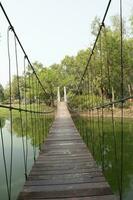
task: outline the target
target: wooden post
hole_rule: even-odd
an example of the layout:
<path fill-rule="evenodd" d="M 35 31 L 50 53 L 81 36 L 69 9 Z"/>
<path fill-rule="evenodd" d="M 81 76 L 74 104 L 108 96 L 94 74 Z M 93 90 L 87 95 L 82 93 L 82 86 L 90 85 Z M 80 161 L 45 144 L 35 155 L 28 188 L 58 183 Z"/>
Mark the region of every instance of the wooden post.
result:
<path fill-rule="evenodd" d="M 114 91 L 112 86 L 112 102 L 114 102 Z M 113 110 L 114 108 L 114 103 L 112 106 Z"/>
<path fill-rule="evenodd" d="M 67 102 L 66 89 L 66 87 L 64 87 L 64 102 Z"/>
<path fill-rule="evenodd" d="M 60 102 L 60 88 L 58 86 L 57 91 L 57 101 Z"/>
<path fill-rule="evenodd" d="M 131 96 L 131 88 L 129 84 L 128 85 L 129 96 Z M 131 103 L 131 99 L 129 99 L 130 104 Z"/>

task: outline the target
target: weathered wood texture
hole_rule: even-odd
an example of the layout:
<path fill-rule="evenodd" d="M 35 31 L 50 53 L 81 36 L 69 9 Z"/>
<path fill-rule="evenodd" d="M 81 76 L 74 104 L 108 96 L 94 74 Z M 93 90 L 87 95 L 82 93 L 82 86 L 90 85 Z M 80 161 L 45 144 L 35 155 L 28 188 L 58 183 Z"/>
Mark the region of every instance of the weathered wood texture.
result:
<path fill-rule="evenodd" d="M 97 166 L 95 161 L 82 140 L 72 120 L 68 110 L 64 102 L 61 102 L 58 106 L 56 118 L 51 129 L 48 137 L 44 144 L 42 145 L 42 149 L 38 158 L 32 169 L 20 195 L 19 194 L 18 200 L 29 200 L 50 199 L 58 199 L 62 200 L 64 199 L 77 200 L 81 199 L 88 200 L 112 200 L 116 199 L 111 190 L 101 171 Z"/>

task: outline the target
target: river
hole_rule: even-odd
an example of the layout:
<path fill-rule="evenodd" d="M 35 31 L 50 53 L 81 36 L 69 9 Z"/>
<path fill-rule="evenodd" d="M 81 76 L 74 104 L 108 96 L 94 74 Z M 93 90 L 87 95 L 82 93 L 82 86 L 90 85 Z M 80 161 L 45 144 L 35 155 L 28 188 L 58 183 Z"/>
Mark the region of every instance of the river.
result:
<path fill-rule="evenodd" d="M 119 118 L 115 118 L 112 124 L 112 119 L 108 117 L 104 117 L 103 120 L 103 124 L 102 122 L 102 118 L 100 117 L 88 118 L 90 117 L 73 116 L 73 119 L 82 137 L 89 149 L 92 153 L 98 165 L 98 166 L 102 168 L 102 163 L 104 163 L 104 174 L 110 185 L 114 193 L 119 196 L 120 177 L 121 161 L 121 119 Z M 124 119 L 124 134 L 123 157 L 123 199 L 126 200 L 132 200 L 133 198 L 133 119 L 126 119 L 128 118 Z M 104 141 L 103 138 L 103 134 L 104 136 Z M 105 152 L 103 153 L 100 152 Z"/>
<path fill-rule="evenodd" d="M 112 122 L 110 118 L 104 118 L 102 127 L 102 120 L 95 117 L 94 119 L 86 118 L 88 117 L 73 116 L 73 119 L 83 138 L 89 149 L 93 154 L 96 161 L 100 168 L 102 165 L 101 157 L 102 135 L 102 128 L 104 133 L 104 162 L 105 176 L 111 186 L 112 189 L 115 194 L 119 195 L 119 191 L 120 169 L 121 165 L 120 158 L 121 136 L 121 123 L 119 118 L 115 118 L 114 123 L 114 133 L 113 130 Z M 25 180 L 24 171 L 23 146 L 22 139 L 26 140 L 26 135 L 22 136 L 21 126 L 19 117 L 15 117 L 13 121 L 13 160 L 12 183 L 12 200 L 15 200 L 22 189 Z M 123 200 L 132 200 L 133 196 L 133 119 L 124 119 L 124 152 L 123 156 L 124 160 L 123 183 Z M 29 118 L 28 121 L 29 122 L 23 121 L 23 126 L 27 125 L 28 138 L 27 136 L 28 152 L 28 174 L 34 162 L 34 154 L 33 152 L 36 152 L 36 158 L 39 152 L 39 136 L 36 136 L 35 142 L 31 132 L 32 122 L 34 126 L 36 125 Z M 11 141 L 10 122 L 9 118 L 1 118 L 2 126 L 1 128 L 4 142 L 6 160 L 7 166 L 8 176 L 9 178 L 10 162 L 11 146 Z M 5 168 L 3 160 L 1 136 L 0 139 L 0 199 L 4 200 L 8 200 L 7 189 L 6 185 L 5 172 Z M 47 131 L 51 121 L 51 117 L 44 120 L 44 126 L 34 127 L 33 128 L 39 129 L 39 131 L 43 137 L 48 135 L 44 133 L 47 124 Z M 33 150 L 33 143 L 34 145 L 34 151 Z M 41 123 L 37 121 L 36 123 Z"/>
<path fill-rule="evenodd" d="M 17 197 L 20 191 L 21 191 L 25 181 L 24 159 L 23 146 L 23 140 L 24 142 L 25 148 L 25 152 L 29 152 L 28 153 L 27 169 L 27 173 L 28 175 L 30 171 L 34 161 L 34 159 L 35 155 L 37 159 L 37 157 L 39 152 L 39 144 L 43 141 L 39 141 L 43 138 L 47 137 L 47 132 L 49 127 L 50 127 L 52 120 L 52 116 L 47 117 L 38 119 L 31 119 L 29 116 L 26 121 L 25 117 L 23 117 L 23 136 L 22 138 L 21 122 L 20 118 L 18 116 L 13 118 L 13 132 L 12 130 L 13 151 L 12 164 L 13 162 L 12 169 L 12 191 L 11 200 L 13 200 L 17 199 Z M 0 130 L 2 134 L 3 137 L 5 154 L 7 170 L 8 174 L 8 179 L 9 181 L 10 174 L 11 142 L 11 126 L 9 117 L 1 118 L 0 119 L 2 123 L 1 124 Z M 6 183 L 5 168 L 3 157 L 3 150 L 1 134 L 0 135 L 0 200 L 8 200 L 7 185 Z M 32 126 L 33 128 L 33 132 L 37 134 L 34 138 L 32 132 Z M 27 148 L 28 146 L 27 151 L 26 151 L 26 137 L 27 139 Z M 27 137 L 26 134 L 26 129 L 27 131 Z"/>

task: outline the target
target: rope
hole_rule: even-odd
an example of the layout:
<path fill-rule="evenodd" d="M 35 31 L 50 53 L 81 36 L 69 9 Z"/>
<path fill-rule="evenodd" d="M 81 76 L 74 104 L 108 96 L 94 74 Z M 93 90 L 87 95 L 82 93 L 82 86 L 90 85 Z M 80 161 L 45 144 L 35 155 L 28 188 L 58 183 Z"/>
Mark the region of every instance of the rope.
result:
<path fill-rule="evenodd" d="M 12 189 L 12 170 L 13 154 L 13 134 L 12 121 L 13 123 L 12 111 L 11 107 L 12 103 L 12 97 L 11 99 L 12 95 L 11 80 L 11 64 L 10 51 L 9 32 L 11 31 L 11 27 L 9 27 L 7 31 L 7 42 L 8 58 L 8 66 L 9 74 L 8 72 L 9 80 L 9 91 L 10 95 L 9 100 L 10 107 L 9 105 L 10 119 L 10 130 L 11 134 L 10 141 L 11 139 L 10 146 L 10 164 L 9 179 L 9 192 L 8 196 L 9 200 L 11 199 Z"/>
<path fill-rule="evenodd" d="M 79 112 L 85 113 L 86 109 L 89 114 L 89 125 L 91 140 L 91 145 L 92 153 L 95 157 L 95 117 L 94 112 L 97 111 L 97 119 L 98 127 L 99 143 L 100 153 L 103 172 L 105 169 L 105 147 L 104 118 L 104 108 L 111 108 L 112 131 L 114 144 L 114 157 L 116 165 L 116 172 L 118 184 L 120 195 L 120 200 L 124 199 L 123 198 L 123 166 L 124 140 L 124 102 L 129 99 L 133 98 L 133 96 L 124 97 L 124 77 L 123 54 L 123 31 L 122 16 L 123 18 L 122 9 L 122 0 L 120 0 L 120 61 L 121 83 L 121 97 L 117 100 L 113 101 L 110 94 L 109 101 L 105 102 L 104 97 L 104 81 L 107 77 L 108 84 L 108 90 L 111 95 L 111 87 L 109 59 L 109 53 L 107 49 L 107 54 L 105 55 L 103 43 L 105 41 L 106 49 L 107 47 L 106 33 L 105 24 L 105 19 L 111 4 L 111 0 L 109 0 L 100 26 L 93 46 L 88 58 L 86 65 L 80 80 L 76 91 L 72 97 L 73 100 L 77 95 L 79 98 Z M 5 155 L 5 150 L 2 130 L 1 126 L 0 128 L 4 162 L 7 190 L 9 200 L 11 199 L 12 189 L 12 182 L 13 148 L 13 110 L 19 111 L 21 125 L 21 129 L 23 152 L 24 161 L 25 177 L 27 179 L 28 146 L 28 131 L 27 129 L 28 113 L 30 113 L 30 118 L 32 126 L 33 147 L 34 161 L 36 160 L 36 142 L 40 143 L 39 144 L 39 149 L 41 149 L 41 144 L 43 140 L 44 136 L 41 132 L 41 128 L 47 135 L 51 122 L 51 116 L 48 115 L 52 112 L 44 112 L 41 108 L 41 89 L 47 97 L 49 96 L 42 84 L 22 45 L 1 3 L 0 2 L 0 6 L 9 24 L 9 27 L 7 33 L 7 42 L 9 70 L 9 80 L 10 104 L 9 106 L 0 104 L 0 108 L 1 107 L 9 109 L 10 113 L 11 144 L 10 145 L 11 152 L 10 157 L 10 166 L 9 179 L 8 176 L 7 167 Z M 17 82 L 19 102 L 19 107 L 17 108 L 13 107 L 12 104 L 11 67 L 10 48 L 10 32 L 11 30 L 14 36 L 15 52 L 16 66 Z M 121 140 L 120 175 L 119 175 L 117 166 L 118 162 L 116 139 L 115 131 L 114 116 L 113 105 L 117 104 L 121 102 Z M 24 55 L 24 78 L 25 88 L 24 92 L 25 104 L 24 110 L 21 106 L 22 102 L 22 95 L 20 89 L 20 80 L 19 73 L 18 60 L 17 43 L 22 51 Z M 101 78 L 100 83 L 101 103 L 96 103 L 94 98 L 96 94 L 95 87 L 96 76 L 95 55 L 99 46 L 100 66 L 100 72 Z M 30 109 L 27 109 L 27 102 L 26 104 L 27 93 L 26 89 L 27 87 L 26 66 L 25 64 L 26 60 L 32 72 L 28 75 L 29 83 Z M 87 145 L 89 140 L 88 137 L 86 122 L 82 116 L 81 120 L 81 124 L 79 125 L 79 129 L 83 138 L 87 137 Z M 24 130 L 23 123 L 24 121 L 23 116 L 23 110 L 25 113 L 26 126 Z M 105 64 L 102 57 L 107 56 L 107 60 L 106 67 L 104 70 Z M 101 110 L 101 123 L 99 114 Z M 24 140 L 24 131 L 25 130 L 26 137 Z M 108 73 L 106 78 L 103 77 Z M 44 102 L 47 102 L 46 98 Z M 0 127 L 1 125 L 1 119 L 0 121 Z M 38 136 L 35 134 L 38 132 Z M 107 72 L 105 70 L 107 67 Z M 43 120 L 42 117 L 42 113 L 43 115 Z"/>
<path fill-rule="evenodd" d="M 91 110 L 91 127 L 92 141 L 92 153 L 94 157 L 95 151 L 94 136 L 94 114 L 93 116 L 94 112 L 93 114 L 94 110 L 92 109 Z M 91 98 L 91 107 L 93 108 L 94 105 L 94 101 L 93 97 L 94 93 L 92 92 L 94 92 L 93 83 L 93 73 L 92 64 L 90 64 L 90 81 L 91 85 L 90 83 Z"/>
<path fill-rule="evenodd" d="M 102 49 L 102 33 L 101 31 L 99 39 L 100 41 L 99 40 L 100 44 L 100 48 L 99 46 L 100 50 L 100 69 L 101 81 L 100 85 L 101 83 L 101 93 L 102 101 L 102 105 L 104 105 L 104 98 L 103 93 L 104 89 L 103 80 L 103 60 L 102 55 L 103 57 L 102 52 L 103 54 Z M 102 108 L 102 124 L 101 128 L 102 136 L 102 169 L 104 173 L 105 156 L 104 156 L 105 154 L 105 143 L 104 145 L 105 141 L 104 143 L 105 138 L 103 137 L 105 137 L 104 132 L 104 109 L 102 106 L 101 110 Z"/>
<path fill-rule="evenodd" d="M 36 159 L 36 130 L 37 132 L 36 127 L 36 120 L 34 124 L 33 119 L 33 115 L 34 117 L 34 121 L 35 119 L 35 117 L 36 113 L 32 113 L 31 111 L 30 119 L 31 117 L 32 131 L 33 145 L 33 151 L 34 163 Z M 34 88 L 34 84 L 33 77 L 34 79 L 33 74 L 31 78 L 31 75 L 29 75 L 29 86 L 32 85 L 33 95 L 34 97 L 35 95 Z M 33 108 L 33 110 L 36 110 L 35 105 L 34 103 Z M 31 98 L 31 88 L 29 92 L 30 94 L 30 100 Z M 30 101 L 30 110 L 32 110 L 31 103 Z"/>
<path fill-rule="evenodd" d="M 121 99 L 125 98 L 124 97 L 124 73 L 123 58 L 123 20 L 122 22 L 123 18 L 122 2 L 122 0 L 120 0 L 120 59 L 121 75 Z M 124 103 L 125 102 L 121 101 L 121 165 L 120 172 L 121 176 L 120 183 L 120 200 L 124 199 L 123 198 L 123 160 L 124 144 L 124 113 L 123 106 L 124 108 Z"/>
<path fill-rule="evenodd" d="M 15 51 L 16 65 L 17 84 L 18 94 L 19 98 L 18 96 L 19 100 L 19 107 L 20 111 L 19 109 L 20 118 L 21 130 L 22 138 L 23 154 L 24 162 L 25 176 L 26 181 L 28 176 L 27 173 L 27 157 L 26 153 L 27 155 L 25 148 L 24 134 L 23 123 L 22 115 L 21 106 L 21 101 L 20 86 L 19 76 L 18 65 L 18 58 L 17 47 L 16 38 L 14 34 Z M 27 138 L 26 139 L 27 141 Z"/>
<path fill-rule="evenodd" d="M 28 156 L 28 136 L 27 123 L 28 119 L 27 112 L 25 112 L 25 127 L 26 141 L 26 156 L 25 154 L 26 167 L 25 168 L 27 172 L 27 170 Z M 25 62 L 26 58 L 24 56 L 24 89 L 25 87 L 24 92 L 24 97 L 25 101 L 24 102 L 25 106 L 25 110 L 27 110 L 27 101 L 26 103 L 27 99 L 27 95 L 26 92 L 27 94 L 26 87 L 27 89 L 26 76 L 26 69 Z M 27 179 L 27 173 L 25 175 L 26 181 Z"/>
<path fill-rule="evenodd" d="M 46 96 L 50 97 L 45 90 L 45 89 L 42 84 L 37 74 L 36 73 L 34 68 L 29 59 L 27 53 L 26 55 L 26 51 L 25 51 L 23 46 L 22 43 L 21 43 L 19 38 L 10 20 L 1 2 L 0 1 L 0 6 L 2 10 L 5 17 L 6 18 L 9 25 L 9 28 L 10 26 L 18 43 L 24 55 L 28 62 L 28 63 L 30 66 L 32 70 L 35 75 L 35 76 L 39 83 L 43 91 Z"/>
<path fill-rule="evenodd" d="M 10 118 L 10 148 L 9 169 L 9 173 L 8 171 L 6 157 L 5 153 L 5 149 L 3 133 L 1 125 L 2 125 L 1 120 L 0 121 L 0 131 L 2 147 L 3 156 L 3 160 L 5 172 L 6 186 L 7 190 L 8 200 L 12 200 L 12 187 L 13 165 L 13 149 L 14 145 L 13 140 L 13 111 L 18 111 L 19 113 L 20 124 L 22 141 L 22 149 L 23 153 L 24 169 L 25 178 L 27 181 L 28 173 L 28 121 L 28 117 L 30 116 L 32 136 L 33 140 L 33 148 L 34 162 L 36 159 L 36 149 L 37 137 L 36 133 L 38 132 L 39 138 L 39 145 L 41 148 L 41 144 L 43 140 L 41 132 L 41 127 L 44 129 L 44 125 L 42 119 L 41 121 L 41 117 L 42 115 L 44 119 L 49 113 L 52 114 L 53 110 L 49 111 L 45 111 L 41 110 L 41 98 L 40 94 L 44 93 L 43 94 L 48 97 L 43 99 L 46 104 L 48 99 L 49 95 L 50 94 L 46 93 L 45 89 L 28 57 L 24 49 L 6 12 L 2 5 L 1 1 L 0 3 L 0 7 L 9 25 L 9 27 L 7 31 L 7 47 L 8 65 L 8 69 L 9 91 L 9 105 L 0 104 L 0 108 L 4 108 L 8 110 L 9 110 Z M 17 93 L 17 97 L 19 102 L 17 107 L 13 106 L 13 99 L 12 101 L 13 93 L 12 83 L 11 56 L 11 40 L 10 36 L 11 32 L 14 38 L 13 43 L 14 44 L 13 48 L 15 61 L 16 71 Z M 18 51 L 18 47 L 19 45 L 19 49 L 23 55 L 23 67 L 24 73 L 21 77 L 19 74 L 19 66 Z M 35 103 L 31 104 L 33 99 L 35 98 L 35 87 L 34 82 L 36 82 L 37 86 L 36 90 L 37 92 L 37 103 L 35 107 Z M 31 108 L 28 108 L 27 103 L 27 99 L 28 95 L 27 91 L 29 85 L 30 107 Z M 21 90 L 21 79 L 22 77 L 24 82 L 24 90 Z M 26 62 L 27 62 L 27 64 L 30 69 L 31 74 L 26 72 Z M 49 129 L 49 128 L 48 124 L 46 124 L 47 128 L 47 133 Z M 23 101 L 23 97 L 24 99 L 24 109 L 22 105 Z M 40 126 L 36 123 L 40 123 L 41 126 Z M 32 81 L 31 79 L 32 76 Z"/>
<path fill-rule="evenodd" d="M 10 190 L 9 185 L 8 174 L 7 165 L 5 153 L 5 148 L 3 136 L 2 126 L 1 119 L 0 120 L 0 129 L 1 137 L 2 149 L 3 157 L 4 165 L 5 173 L 6 185 L 7 189 L 8 199 L 10 199 Z"/>
<path fill-rule="evenodd" d="M 111 112 L 112 128 L 113 139 L 114 143 L 114 153 L 115 167 L 115 171 L 117 179 L 119 191 L 120 194 L 120 182 L 119 178 L 118 163 L 117 147 L 116 142 L 115 128 L 114 113 L 113 104 L 111 104 L 111 108 L 110 106 Z M 110 52 L 107 45 L 107 38 L 106 31 L 106 27 L 104 27 L 104 32 L 105 42 L 107 54 L 106 53 L 106 58 L 107 74 L 108 85 L 109 93 L 109 99 L 111 103 L 112 103 L 112 99 L 111 90 L 112 90 L 111 85 L 111 78 L 110 69 L 110 65 L 109 58 L 108 58 L 110 54 Z"/>
<path fill-rule="evenodd" d="M 102 158 L 102 146 L 101 137 L 102 139 L 101 134 L 100 123 L 99 110 L 98 108 L 97 111 L 97 115 L 98 129 L 99 142 L 100 156 L 101 163 L 103 163 Z"/>
<path fill-rule="evenodd" d="M 109 0 L 104 14 L 101 24 L 99 28 L 99 30 L 96 37 L 93 47 L 90 54 L 86 65 L 82 76 L 81 75 L 81 80 L 79 82 L 77 92 L 79 90 L 81 83 L 86 73 L 87 69 L 88 68 L 90 63 L 95 49 L 100 35 L 102 28 L 104 25 L 105 19 L 109 10 L 112 0 Z M 76 92 L 75 95 L 77 94 Z"/>

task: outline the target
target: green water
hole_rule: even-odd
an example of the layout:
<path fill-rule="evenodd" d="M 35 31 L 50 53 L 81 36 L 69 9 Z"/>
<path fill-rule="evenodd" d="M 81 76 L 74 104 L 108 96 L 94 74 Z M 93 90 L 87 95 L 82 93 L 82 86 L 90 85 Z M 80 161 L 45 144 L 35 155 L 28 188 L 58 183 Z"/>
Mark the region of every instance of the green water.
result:
<path fill-rule="evenodd" d="M 102 122 L 102 118 L 100 117 L 90 118 L 78 116 L 73 116 L 73 119 L 82 137 L 89 149 L 92 153 L 97 163 L 101 168 L 104 167 L 104 174 L 110 185 L 114 193 L 119 196 L 120 177 L 121 173 L 120 174 L 121 164 L 121 121 L 119 118 L 115 118 L 114 123 L 112 123 L 112 119 L 110 118 L 104 118 L 103 123 Z M 133 119 L 124 119 L 124 142 L 123 165 L 123 199 L 126 200 L 132 200 L 133 198 Z"/>
<path fill-rule="evenodd" d="M 44 140 L 47 136 L 48 130 L 51 125 L 53 117 L 54 116 L 44 117 L 40 116 L 40 118 L 34 117 L 32 117 L 32 121 L 30 116 L 27 117 L 27 120 L 24 115 L 22 120 L 23 130 L 23 136 L 22 134 L 21 121 L 19 116 L 17 117 L 13 117 L 13 130 L 12 134 L 13 140 L 13 151 L 12 182 L 12 200 L 15 200 L 22 189 L 23 185 L 25 181 L 24 161 L 23 146 L 22 139 L 23 139 L 25 146 L 25 151 L 26 149 L 26 137 L 27 139 L 28 160 L 27 165 L 28 173 L 29 173 L 34 161 L 34 157 L 38 158 L 37 157 L 39 152 L 39 147 L 40 145 Z M 1 125 L 0 129 L 2 132 L 4 144 L 7 169 L 8 173 L 8 179 L 9 177 L 10 168 L 11 148 L 11 125 L 9 117 L 5 118 L 1 118 Z M 5 169 L 3 159 L 1 134 L 0 136 L 0 200 L 8 200 L 7 189 L 6 181 L 5 176 Z"/>
<path fill-rule="evenodd" d="M 114 133 L 113 128 L 112 120 L 109 118 L 104 119 L 102 128 L 102 118 L 88 118 L 76 116 L 73 116 L 73 119 L 80 133 L 83 138 L 89 149 L 92 153 L 98 165 L 102 167 L 103 161 L 104 161 L 105 176 L 111 186 L 113 192 L 119 196 L 119 185 L 120 175 L 121 161 L 120 157 L 121 147 L 121 123 L 119 118 L 115 119 L 114 124 Z M 52 116 L 45 118 L 41 117 L 38 119 L 37 117 L 32 119 L 28 116 L 27 119 L 23 116 L 23 138 L 22 136 L 21 123 L 20 117 L 13 117 L 13 162 L 12 185 L 12 200 L 16 199 L 23 186 L 25 180 L 24 171 L 24 164 L 22 142 L 22 138 L 26 141 L 26 129 L 27 131 L 28 153 L 28 174 L 34 162 L 34 151 L 38 156 L 39 150 L 39 144 L 42 143 L 47 136 L 48 130 L 52 122 Z M 124 119 L 124 153 L 123 155 L 124 159 L 123 182 L 123 200 L 133 200 L 133 119 Z M 9 117 L 0 119 L 2 123 L 2 130 L 4 142 L 6 159 L 7 163 L 8 176 L 9 176 L 10 162 L 10 148 L 11 142 L 10 121 Z M 0 137 L 0 200 L 8 200 L 4 167 L 3 157 L 2 153 L 2 149 L 1 136 Z M 103 160 L 102 153 L 104 151 L 104 158 Z M 104 133 L 104 144 L 103 141 L 103 135 Z"/>

